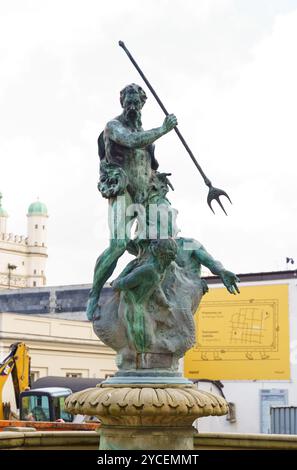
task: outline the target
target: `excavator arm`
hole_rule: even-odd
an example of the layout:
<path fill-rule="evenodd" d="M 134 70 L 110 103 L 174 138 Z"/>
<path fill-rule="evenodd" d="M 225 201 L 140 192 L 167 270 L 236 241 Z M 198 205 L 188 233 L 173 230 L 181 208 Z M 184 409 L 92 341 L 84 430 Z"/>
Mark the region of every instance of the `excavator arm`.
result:
<path fill-rule="evenodd" d="M 4 420 L 3 392 L 4 386 L 10 374 L 12 375 L 14 389 L 17 407 L 19 407 L 19 397 L 21 392 L 24 391 L 30 387 L 30 358 L 27 346 L 21 342 L 11 344 L 9 353 L 5 359 L 0 364 L 0 420 Z"/>

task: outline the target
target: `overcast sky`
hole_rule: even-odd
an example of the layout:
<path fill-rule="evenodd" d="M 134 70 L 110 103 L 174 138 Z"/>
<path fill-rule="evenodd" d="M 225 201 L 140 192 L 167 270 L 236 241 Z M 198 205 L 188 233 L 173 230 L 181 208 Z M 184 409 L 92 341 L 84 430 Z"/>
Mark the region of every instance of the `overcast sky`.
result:
<path fill-rule="evenodd" d="M 170 111 L 177 115 L 180 129 L 213 184 L 227 191 L 233 202 L 232 207 L 226 202 L 228 218 L 219 209 L 214 217 L 206 203 L 207 189 L 174 132 L 157 141 L 156 152 L 161 171 L 171 171 L 175 191 L 171 195 L 172 204 L 179 210 L 179 225 L 184 236 L 191 236 L 202 242 L 211 254 L 237 273 L 284 269 L 286 255 L 297 259 L 296 211 L 297 207 L 296 163 L 297 149 L 296 135 L 297 85 L 296 45 L 297 41 L 297 0 L 194 0 L 56 1 L 0 0 L 0 190 L 3 194 L 3 205 L 9 213 L 9 231 L 25 235 L 27 206 L 38 196 L 47 205 L 49 213 L 49 256 L 47 274 L 49 285 L 91 282 L 95 258 L 108 245 L 107 203 L 97 191 L 98 169 L 97 138 L 107 121 L 120 112 L 118 93 L 127 83 L 136 82 L 145 87 L 117 42 L 122 39 L 134 55 Z M 144 129 L 161 125 L 164 116 L 147 89 L 148 98 L 143 113 Z"/>

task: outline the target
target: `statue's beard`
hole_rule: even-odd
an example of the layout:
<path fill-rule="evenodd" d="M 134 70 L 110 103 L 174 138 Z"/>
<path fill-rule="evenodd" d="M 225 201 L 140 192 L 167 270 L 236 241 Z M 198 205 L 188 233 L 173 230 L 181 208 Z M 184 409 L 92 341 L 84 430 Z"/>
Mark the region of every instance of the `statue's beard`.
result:
<path fill-rule="evenodd" d="M 136 128 L 141 127 L 141 110 L 137 105 L 133 104 L 129 104 L 124 108 L 124 112 L 123 113 L 126 121 L 131 124 Z"/>

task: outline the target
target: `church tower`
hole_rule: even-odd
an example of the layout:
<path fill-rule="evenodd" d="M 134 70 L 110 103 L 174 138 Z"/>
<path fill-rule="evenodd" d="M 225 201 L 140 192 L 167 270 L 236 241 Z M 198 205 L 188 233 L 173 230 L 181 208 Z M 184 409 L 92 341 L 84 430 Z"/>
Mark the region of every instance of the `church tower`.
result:
<path fill-rule="evenodd" d="M 27 234 L 28 254 L 29 254 L 27 275 L 28 277 L 28 287 L 40 287 L 46 284 L 45 270 L 47 257 L 47 224 L 48 214 L 46 205 L 38 200 L 29 205 L 27 216 Z"/>

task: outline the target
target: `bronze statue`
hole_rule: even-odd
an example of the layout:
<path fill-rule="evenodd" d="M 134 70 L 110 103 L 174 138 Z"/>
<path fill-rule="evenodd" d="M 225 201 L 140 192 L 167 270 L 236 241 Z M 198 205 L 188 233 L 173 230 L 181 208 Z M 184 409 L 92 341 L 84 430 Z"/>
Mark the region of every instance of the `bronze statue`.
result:
<path fill-rule="evenodd" d="M 101 162 L 101 175 L 98 187 L 104 197 L 109 198 L 110 220 L 117 218 L 116 227 L 112 232 L 109 247 L 101 254 L 97 260 L 94 273 L 93 285 L 87 308 L 88 319 L 92 320 L 98 301 L 102 287 L 112 274 L 119 258 L 125 252 L 130 236 L 126 230 L 127 225 L 134 219 L 135 215 L 126 215 L 126 211 L 119 207 L 122 202 L 122 198 L 119 203 L 118 196 L 123 196 L 125 209 L 133 204 L 140 204 L 146 209 L 149 196 L 155 186 L 154 181 L 157 177 L 158 163 L 154 155 L 154 142 L 159 138 L 172 130 L 178 124 L 175 115 L 168 115 L 160 127 L 146 131 L 142 130 L 141 115 L 141 110 L 146 100 L 146 95 L 143 89 L 134 83 L 125 87 L 120 94 L 120 101 L 123 108 L 122 114 L 108 122 L 103 133 L 99 136 L 98 143 Z M 123 234 L 118 232 L 123 230 Z"/>
<path fill-rule="evenodd" d="M 230 294 L 239 293 L 237 285 L 238 279 L 235 274 L 225 269 L 220 262 L 214 260 L 199 242 L 193 239 L 179 237 L 176 221 L 177 213 L 168 200 L 167 193 L 172 186 L 168 178 L 169 173 L 159 173 L 153 142 L 176 127 L 177 121 L 174 115 L 167 116 L 161 127 L 147 131 L 142 130 L 141 110 L 146 100 L 145 91 L 139 86 L 131 83 L 121 91 L 120 100 L 123 110 L 121 115 L 108 122 L 98 139 L 100 162 L 100 177 L 98 189 L 109 202 L 109 219 L 111 234 L 109 247 L 100 255 L 96 262 L 93 285 L 87 307 L 88 318 L 93 321 L 94 329 L 99 338 L 117 352 L 117 363 L 120 373 L 133 372 L 137 374 L 159 370 L 168 375 L 177 373 L 178 361 L 195 342 L 195 330 L 193 317 L 203 296 L 208 289 L 205 281 L 201 279 L 201 265 L 208 267 L 213 274 L 219 275 Z M 113 273 L 119 258 L 127 250 L 135 257 L 112 284 L 108 294 L 100 297 L 103 286 Z M 131 232 L 132 221 L 136 221 L 136 235 Z"/>

